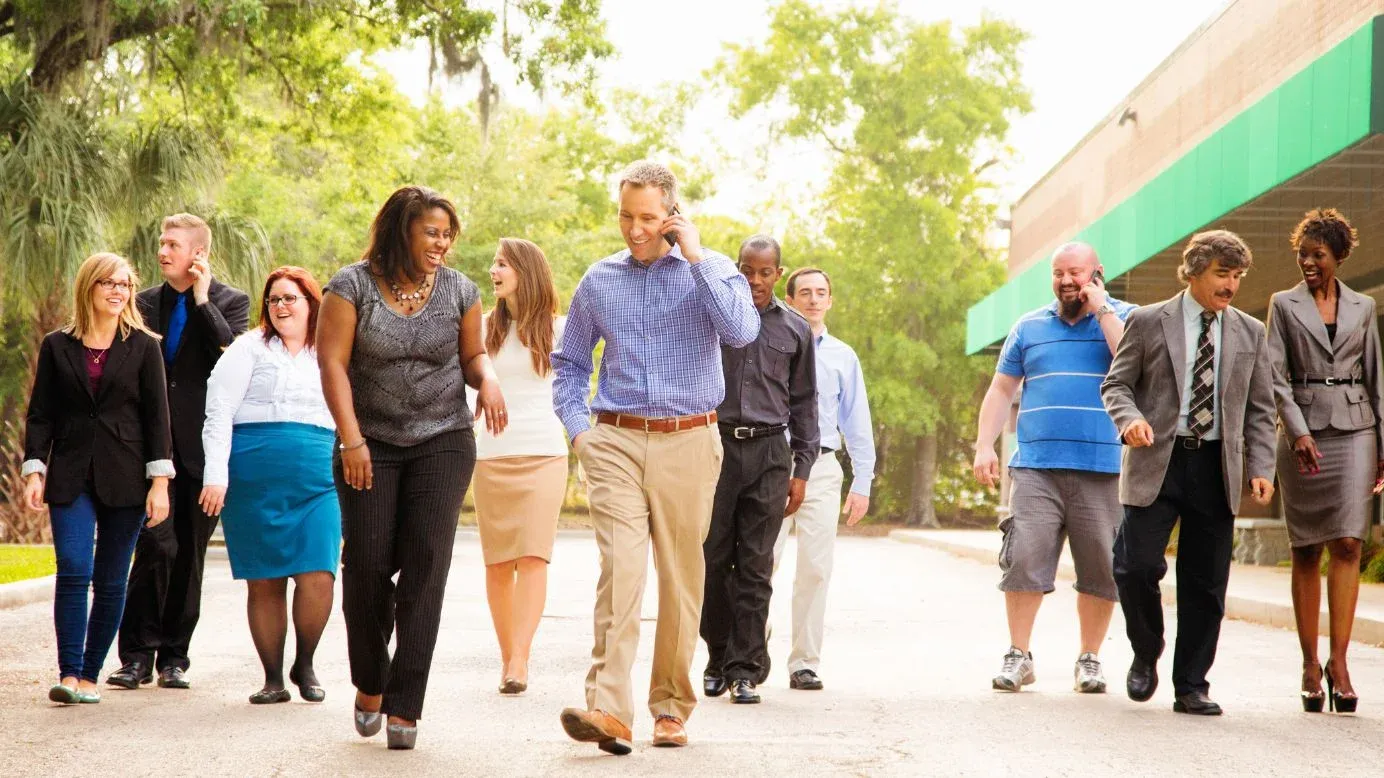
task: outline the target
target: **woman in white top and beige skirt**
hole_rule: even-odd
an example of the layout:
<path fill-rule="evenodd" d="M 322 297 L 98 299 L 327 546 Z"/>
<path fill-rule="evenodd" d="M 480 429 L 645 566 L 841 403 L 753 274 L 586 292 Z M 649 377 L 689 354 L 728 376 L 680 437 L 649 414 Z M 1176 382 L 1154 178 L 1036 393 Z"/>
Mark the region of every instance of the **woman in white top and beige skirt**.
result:
<path fill-rule="evenodd" d="M 527 689 L 530 648 L 546 601 L 547 567 L 552 555 L 558 518 L 567 486 L 568 458 L 564 428 L 553 411 L 550 354 L 566 319 L 557 315 L 557 293 L 546 258 L 537 245 L 525 240 L 503 238 L 490 271 L 497 300 L 495 309 L 485 319 L 485 344 L 506 399 L 510 423 L 500 437 L 480 428 L 473 486 L 486 575 L 488 601 L 502 656 L 501 694 L 519 694 Z"/>

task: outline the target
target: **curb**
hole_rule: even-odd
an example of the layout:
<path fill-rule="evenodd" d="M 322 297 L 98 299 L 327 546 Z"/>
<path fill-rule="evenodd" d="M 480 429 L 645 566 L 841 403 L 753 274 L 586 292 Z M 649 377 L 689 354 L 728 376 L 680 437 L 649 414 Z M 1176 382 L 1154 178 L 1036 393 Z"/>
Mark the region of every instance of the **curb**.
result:
<path fill-rule="evenodd" d="M 1233 594 L 1233 574 L 1231 591 L 1227 593 L 1225 608 L 1226 617 L 1251 623 L 1291 630 L 1297 629 L 1292 605 L 1259 600 Z M 925 531 L 909 530 L 894 530 L 889 533 L 890 540 L 922 546 L 946 552 L 956 556 L 992 565 L 996 565 L 996 551 L 926 536 Z M 1363 616 L 1357 613 L 1352 632 L 1353 641 L 1379 646 L 1384 645 L 1384 620 Z M 1075 571 L 1071 562 L 1065 557 L 1059 561 L 1057 575 L 1060 580 L 1069 581 L 1075 580 Z M 1165 579 L 1161 586 L 1164 605 L 1176 605 L 1176 584 Z M 1325 611 L 1321 614 L 1319 627 L 1323 636 L 1330 633 L 1328 615 Z M 1170 571 L 1175 570 L 1175 558 L 1169 556 L 1168 565 Z"/>
<path fill-rule="evenodd" d="M 51 575 L 38 578 L 0 584 L 0 609 L 8 609 L 20 607 L 37 602 L 49 601 L 53 598 L 56 576 Z"/>

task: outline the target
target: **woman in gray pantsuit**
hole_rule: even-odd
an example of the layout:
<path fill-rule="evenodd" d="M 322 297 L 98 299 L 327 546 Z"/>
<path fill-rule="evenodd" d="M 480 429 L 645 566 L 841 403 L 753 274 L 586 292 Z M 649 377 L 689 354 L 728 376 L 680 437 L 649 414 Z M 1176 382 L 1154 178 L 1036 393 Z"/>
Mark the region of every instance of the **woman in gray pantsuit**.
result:
<path fill-rule="evenodd" d="M 1384 484 L 1384 455 L 1381 451 L 1380 339 L 1374 299 L 1351 290 L 1335 276 L 1357 243 L 1356 232 L 1343 215 L 1330 208 L 1308 212 L 1290 236 L 1304 281 L 1271 298 L 1268 336 L 1275 367 L 1275 391 L 1280 423 L 1277 467 L 1293 552 L 1292 593 L 1303 659 L 1302 700 L 1304 711 L 1321 712 L 1327 699 L 1320 685 L 1325 675 L 1332 709 L 1353 713 L 1358 703 L 1345 662 L 1358 592 L 1361 543 L 1368 529 L 1373 494 Z M 1330 658 L 1324 668 L 1319 664 L 1317 648 L 1321 589 L 1319 568 L 1323 547 L 1331 552 L 1326 584 L 1330 617 Z"/>

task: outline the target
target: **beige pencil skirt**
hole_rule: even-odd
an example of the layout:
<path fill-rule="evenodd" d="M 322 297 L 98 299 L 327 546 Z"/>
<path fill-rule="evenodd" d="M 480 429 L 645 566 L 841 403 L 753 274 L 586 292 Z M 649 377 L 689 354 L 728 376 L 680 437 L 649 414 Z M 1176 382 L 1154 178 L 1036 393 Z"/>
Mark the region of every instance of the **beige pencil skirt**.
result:
<path fill-rule="evenodd" d="M 474 497 L 484 562 L 487 566 L 512 561 L 529 555 L 551 561 L 558 520 L 567 484 L 568 461 L 566 456 L 529 456 L 478 460 L 473 477 Z"/>

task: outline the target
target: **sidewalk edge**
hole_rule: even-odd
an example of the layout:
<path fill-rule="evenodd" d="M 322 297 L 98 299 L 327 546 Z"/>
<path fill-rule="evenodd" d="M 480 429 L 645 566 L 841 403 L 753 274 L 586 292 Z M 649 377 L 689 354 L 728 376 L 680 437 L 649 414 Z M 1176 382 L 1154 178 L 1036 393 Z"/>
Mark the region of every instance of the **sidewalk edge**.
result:
<path fill-rule="evenodd" d="M 0 609 L 11 609 L 38 602 L 51 600 L 54 594 L 55 580 L 55 574 L 43 577 L 0 584 Z"/>

